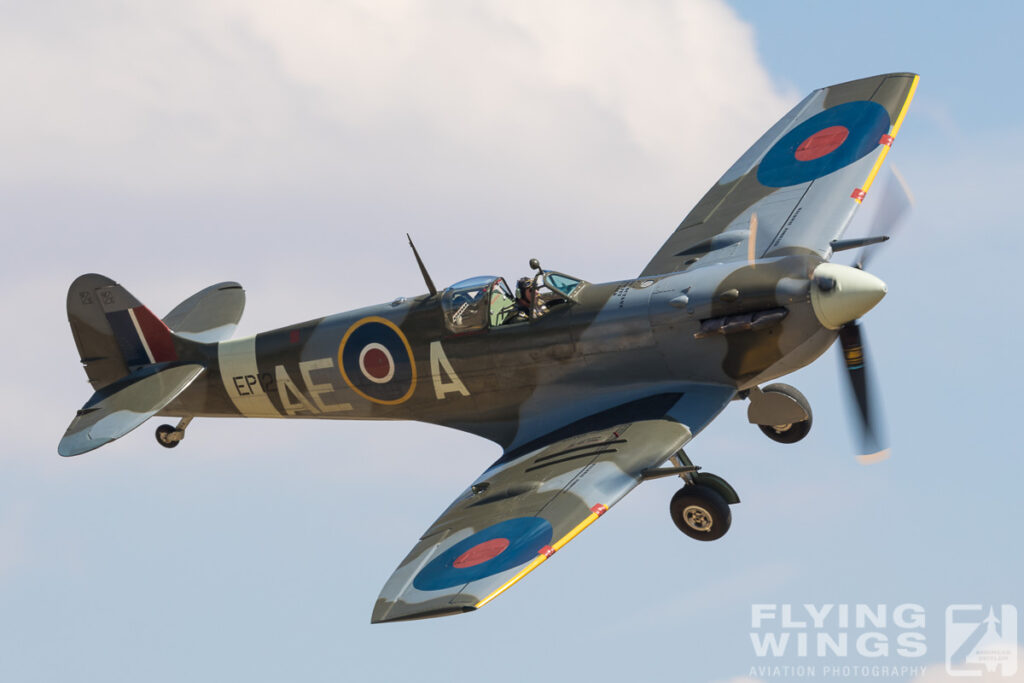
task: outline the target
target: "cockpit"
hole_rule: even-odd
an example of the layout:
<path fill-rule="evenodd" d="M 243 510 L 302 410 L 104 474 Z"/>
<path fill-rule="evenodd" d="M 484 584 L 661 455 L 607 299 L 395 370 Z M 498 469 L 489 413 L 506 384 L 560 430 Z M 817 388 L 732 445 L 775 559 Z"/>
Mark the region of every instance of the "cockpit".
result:
<path fill-rule="evenodd" d="M 441 304 L 448 330 L 455 335 L 482 331 L 491 328 L 529 322 L 548 314 L 552 309 L 577 302 L 580 293 L 586 285 L 585 281 L 558 272 L 542 270 L 531 263 L 539 272 L 533 277 L 528 276 L 518 279 L 514 293 L 502 276 L 480 276 L 460 281 L 445 289 L 441 296 Z"/>

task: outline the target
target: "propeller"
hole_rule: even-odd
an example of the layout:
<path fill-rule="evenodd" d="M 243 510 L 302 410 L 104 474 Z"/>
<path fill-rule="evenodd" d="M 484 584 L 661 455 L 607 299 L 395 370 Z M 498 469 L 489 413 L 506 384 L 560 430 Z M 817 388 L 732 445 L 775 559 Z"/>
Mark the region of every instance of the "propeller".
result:
<path fill-rule="evenodd" d="M 869 237 L 883 237 L 887 239 L 893 235 L 901 225 L 914 204 L 914 199 L 906 182 L 902 175 L 895 167 L 891 165 L 887 181 L 882 191 L 869 233 Z M 867 245 L 859 253 L 854 267 L 863 270 L 873 252 Z"/>
<path fill-rule="evenodd" d="M 879 403 L 874 387 L 875 383 L 868 362 L 860 323 L 855 319 L 842 325 L 839 330 L 839 342 L 848 378 L 854 411 L 859 421 L 859 448 L 858 463 L 869 464 L 882 461 L 890 457 L 890 449 L 886 444 L 883 425 L 877 410 Z M 869 237 L 889 237 L 899 228 L 914 203 L 912 195 L 904 178 L 893 166 L 881 195 L 869 233 Z M 859 253 L 854 267 L 863 271 L 873 253 L 866 245 Z"/>
<path fill-rule="evenodd" d="M 859 420 L 859 440 L 860 454 L 856 459 L 862 464 L 869 464 L 888 459 L 891 449 L 883 445 L 884 441 L 881 423 L 874 410 L 878 402 L 873 390 L 874 382 L 871 377 L 866 361 L 866 354 L 860 327 L 856 320 L 843 325 L 839 331 L 839 340 L 857 416 Z"/>

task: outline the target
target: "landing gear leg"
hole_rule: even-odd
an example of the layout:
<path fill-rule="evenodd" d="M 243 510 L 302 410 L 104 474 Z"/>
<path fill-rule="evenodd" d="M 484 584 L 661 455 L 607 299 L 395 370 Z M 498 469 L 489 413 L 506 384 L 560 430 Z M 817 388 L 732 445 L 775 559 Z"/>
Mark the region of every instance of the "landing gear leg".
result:
<path fill-rule="evenodd" d="M 158 443 L 166 448 L 175 448 L 184 438 L 186 428 L 193 419 L 190 415 L 182 418 L 175 427 L 167 424 L 160 425 L 156 430 L 155 436 Z"/>
<path fill-rule="evenodd" d="M 729 483 L 717 475 L 699 471 L 700 467 L 696 467 L 682 449 L 670 457 L 671 467 L 662 467 L 644 472 L 641 478 L 645 480 L 677 475 L 687 483 L 673 497 L 670 504 L 670 513 L 674 523 L 684 533 L 694 539 L 705 541 L 715 540 L 722 537 L 731 526 L 731 514 L 730 505 L 741 502 L 738 495 Z"/>
<path fill-rule="evenodd" d="M 681 470 L 678 476 L 688 484 L 693 483 L 693 478 L 697 470 L 686 454 L 684 450 L 680 449 L 668 459 L 677 468 Z M 688 469 L 691 471 L 683 471 Z"/>

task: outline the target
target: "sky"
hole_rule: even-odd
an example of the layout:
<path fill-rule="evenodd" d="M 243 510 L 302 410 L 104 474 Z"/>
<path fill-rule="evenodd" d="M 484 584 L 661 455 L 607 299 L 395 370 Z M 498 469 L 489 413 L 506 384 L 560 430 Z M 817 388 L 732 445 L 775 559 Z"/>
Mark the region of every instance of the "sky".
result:
<path fill-rule="evenodd" d="M 0 681 L 447 681 L 457 678 L 731 682 L 882 679 L 928 683 L 945 680 L 946 614 L 955 605 L 1007 606 L 1024 611 L 1017 489 L 1024 472 L 1017 433 L 1021 324 L 1013 259 L 1024 246 L 1017 222 L 1024 130 L 1016 51 L 1023 10 L 1014 5 L 954 3 L 654 2 L 196 1 L 44 0 L 0 5 L 0 226 L 5 240 L 2 353 L 8 362 L 0 405 L 7 443 L 0 464 Z M 863 322 L 885 407 L 893 459 L 868 468 L 856 464 L 836 352 L 787 378 L 812 401 L 815 425 L 806 440 L 788 447 L 769 441 L 733 405 L 686 449 L 695 462 L 730 481 L 742 496 L 726 538 L 702 545 L 678 533 L 667 512 L 677 481 L 657 480 L 640 487 L 544 567 L 481 611 L 448 619 L 370 626 L 370 610 L 383 583 L 429 523 L 500 454 L 497 445 L 468 435 L 416 423 L 196 420 L 173 452 L 155 444 L 150 422 L 112 445 L 76 458 L 59 458 L 56 443 L 89 392 L 64 315 L 66 288 L 82 272 L 112 276 L 159 315 L 208 284 L 237 279 L 249 297 L 239 336 L 423 291 L 423 283 L 403 237 L 410 232 L 438 286 L 487 272 L 515 279 L 531 259 L 597 283 L 636 275 L 693 204 L 763 131 L 813 88 L 888 71 L 920 72 L 920 88 L 890 157 L 915 193 L 916 211 L 870 264 L 890 293 Z M 886 608 L 884 627 L 824 625 L 826 635 L 882 633 L 891 653 L 871 658 L 876 638 L 842 656 L 758 655 L 755 641 L 773 633 L 819 637 L 814 626 L 781 625 L 782 610 L 810 622 L 805 605 Z M 914 657 L 895 652 L 906 634 L 922 639 Z M 867 230 L 871 196 L 850 232 Z M 1024 659 L 1013 678 L 990 674 L 973 680 L 1024 680 Z"/>

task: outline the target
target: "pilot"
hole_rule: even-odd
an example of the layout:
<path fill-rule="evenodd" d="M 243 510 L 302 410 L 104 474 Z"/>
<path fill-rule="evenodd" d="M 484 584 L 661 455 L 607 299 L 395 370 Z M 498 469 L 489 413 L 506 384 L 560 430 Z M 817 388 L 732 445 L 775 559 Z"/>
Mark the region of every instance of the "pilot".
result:
<path fill-rule="evenodd" d="M 517 281 L 516 294 L 516 302 L 517 309 L 516 320 L 525 320 L 538 318 L 547 312 L 547 308 L 539 297 L 536 284 L 531 277 L 522 277 Z"/>
<path fill-rule="evenodd" d="M 531 278 L 527 277 L 522 277 L 517 282 L 515 303 L 517 310 L 515 320 L 523 320 L 528 319 L 534 295 Z"/>

